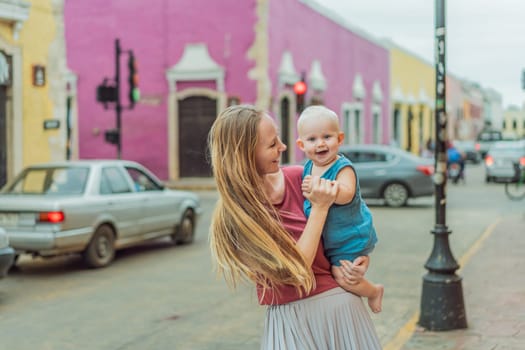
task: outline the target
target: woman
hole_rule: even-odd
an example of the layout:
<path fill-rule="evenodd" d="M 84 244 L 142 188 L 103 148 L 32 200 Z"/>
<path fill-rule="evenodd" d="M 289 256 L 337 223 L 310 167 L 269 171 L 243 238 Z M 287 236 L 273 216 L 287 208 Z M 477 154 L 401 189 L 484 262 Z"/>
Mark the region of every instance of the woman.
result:
<path fill-rule="evenodd" d="M 310 193 L 301 193 L 302 167 L 294 166 L 280 168 L 279 160 L 286 147 L 280 140 L 275 122 L 266 114 L 252 106 L 242 105 L 228 108 L 219 115 L 211 129 L 209 137 L 212 166 L 220 197 L 213 217 L 210 234 L 211 249 L 217 263 L 218 270 L 233 287 L 241 278 L 256 282 L 260 305 L 268 305 L 261 349 L 285 349 L 382 349 L 369 316 L 360 298 L 343 290 L 337 283 L 330 273 L 330 264 L 324 255 L 320 237 L 329 207 L 335 199 L 338 188 L 337 183 L 316 177 L 312 179 L 312 187 Z M 344 263 L 348 284 L 359 282 L 363 275 L 368 262 L 365 257 L 365 269 L 360 269 L 349 262 Z M 303 211 L 303 195 L 311 201 L 312 206 L 309 220 L 305 218 Z"/>

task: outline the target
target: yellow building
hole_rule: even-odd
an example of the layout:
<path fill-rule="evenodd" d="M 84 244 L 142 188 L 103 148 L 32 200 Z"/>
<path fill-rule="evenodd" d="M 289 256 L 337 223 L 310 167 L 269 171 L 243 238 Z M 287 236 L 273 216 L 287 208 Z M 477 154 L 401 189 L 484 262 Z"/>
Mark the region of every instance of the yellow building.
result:
<path fill-rule="evenodd" d="M 504 111 L 503 118 L 503 127 L 502 131 L 505 139 L 523 139 L 525 136 L 525 108 L 519 109 L 519 107 L 514 105 L 509 107 Z"/>
<path fill-rule="evenodd" d="M 0 0 L 0 186 L 10 179 L 26 165 L 45 161 L 65 159 L 68 130 L 66 103 L 67 93 L 66 85 L 67 73 L 65 61 L 65 50 L 62 14 L 63 2 L 50 0 Z"/>
<path fill-rule="evenodd" d="M 420 154 L 428 140 L 433 138 L 434 130 L 433 118 L 435 87 L 435 68 L 432 64 L 388 40 L 387 44 L 390 49 L 390 87 L 392 122 L 392 140 L 402 148 L 416 154 Z"/>

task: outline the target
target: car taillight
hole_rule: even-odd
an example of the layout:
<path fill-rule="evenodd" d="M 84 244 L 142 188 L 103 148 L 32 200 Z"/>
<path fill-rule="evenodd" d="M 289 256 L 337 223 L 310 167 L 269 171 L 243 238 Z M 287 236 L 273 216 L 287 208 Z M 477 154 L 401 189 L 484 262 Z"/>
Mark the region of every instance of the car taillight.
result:
<path fill-rule="evenodd" d="M 422 173 L 427 176 L 431 176 L 434 172 L 434 167 L 430 165 L 420 165 L 419 167 L 418 165 L 416 169 Z"/>
<path fill-rule="evenodd" d="M 488 155 L 485 158 L 485 162 L 486 166 L 492 166 L 494 164 L 494 160 L 493 160 L 492 156 Z"/>
<path fill-rule="evenodd" d="M 521 157 L 519 163 L 521 167 L 525 167 L 525 157 Z"/>
<path fill-rule="evenodd" d="M 478 151 L 480 150 L 480 145 L 481 144 L 477 143 L 475 145 L 475 150 Z"/>
<path fill-rule="evenodd" d="M 64 213 L 61 211 L 54 211 L 50 212 L 40 212 L 39 215 L 39 220 L 40 222 L 59 223 L 64 221 L 65 217 Z"/>

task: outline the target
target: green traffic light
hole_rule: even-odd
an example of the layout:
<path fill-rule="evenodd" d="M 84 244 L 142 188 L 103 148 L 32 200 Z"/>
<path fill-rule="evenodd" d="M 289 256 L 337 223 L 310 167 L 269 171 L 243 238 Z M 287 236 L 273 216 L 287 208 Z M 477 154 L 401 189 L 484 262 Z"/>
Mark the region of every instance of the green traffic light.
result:
<path fill-rule="evenodd" d="M 135 87 L 134 89 L 133 87 L 132 94 L 132 98 L 133 102 L 138 102 L 140 99 L 140 92 L 139 88 Z"/>

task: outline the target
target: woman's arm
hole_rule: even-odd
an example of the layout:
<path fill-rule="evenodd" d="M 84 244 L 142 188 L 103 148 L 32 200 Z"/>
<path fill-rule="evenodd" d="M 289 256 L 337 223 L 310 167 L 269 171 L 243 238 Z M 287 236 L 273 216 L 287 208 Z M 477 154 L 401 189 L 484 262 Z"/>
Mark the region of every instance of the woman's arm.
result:
<path fill-rule="evenodd" d="M 301 236 L 297 242 L 297 247 L 304 255 L 309 265 L 313 263 L 319 244 L 323 227 L 330 207 L 333 203 L 336 197 L 339 188 L 337 182 L 319 178 L 316 176 L 311 179 L 312 181 L 311 192 L 303 192 L 303 194 L 311 203 L 311 211 L 307 223 Z"/>

